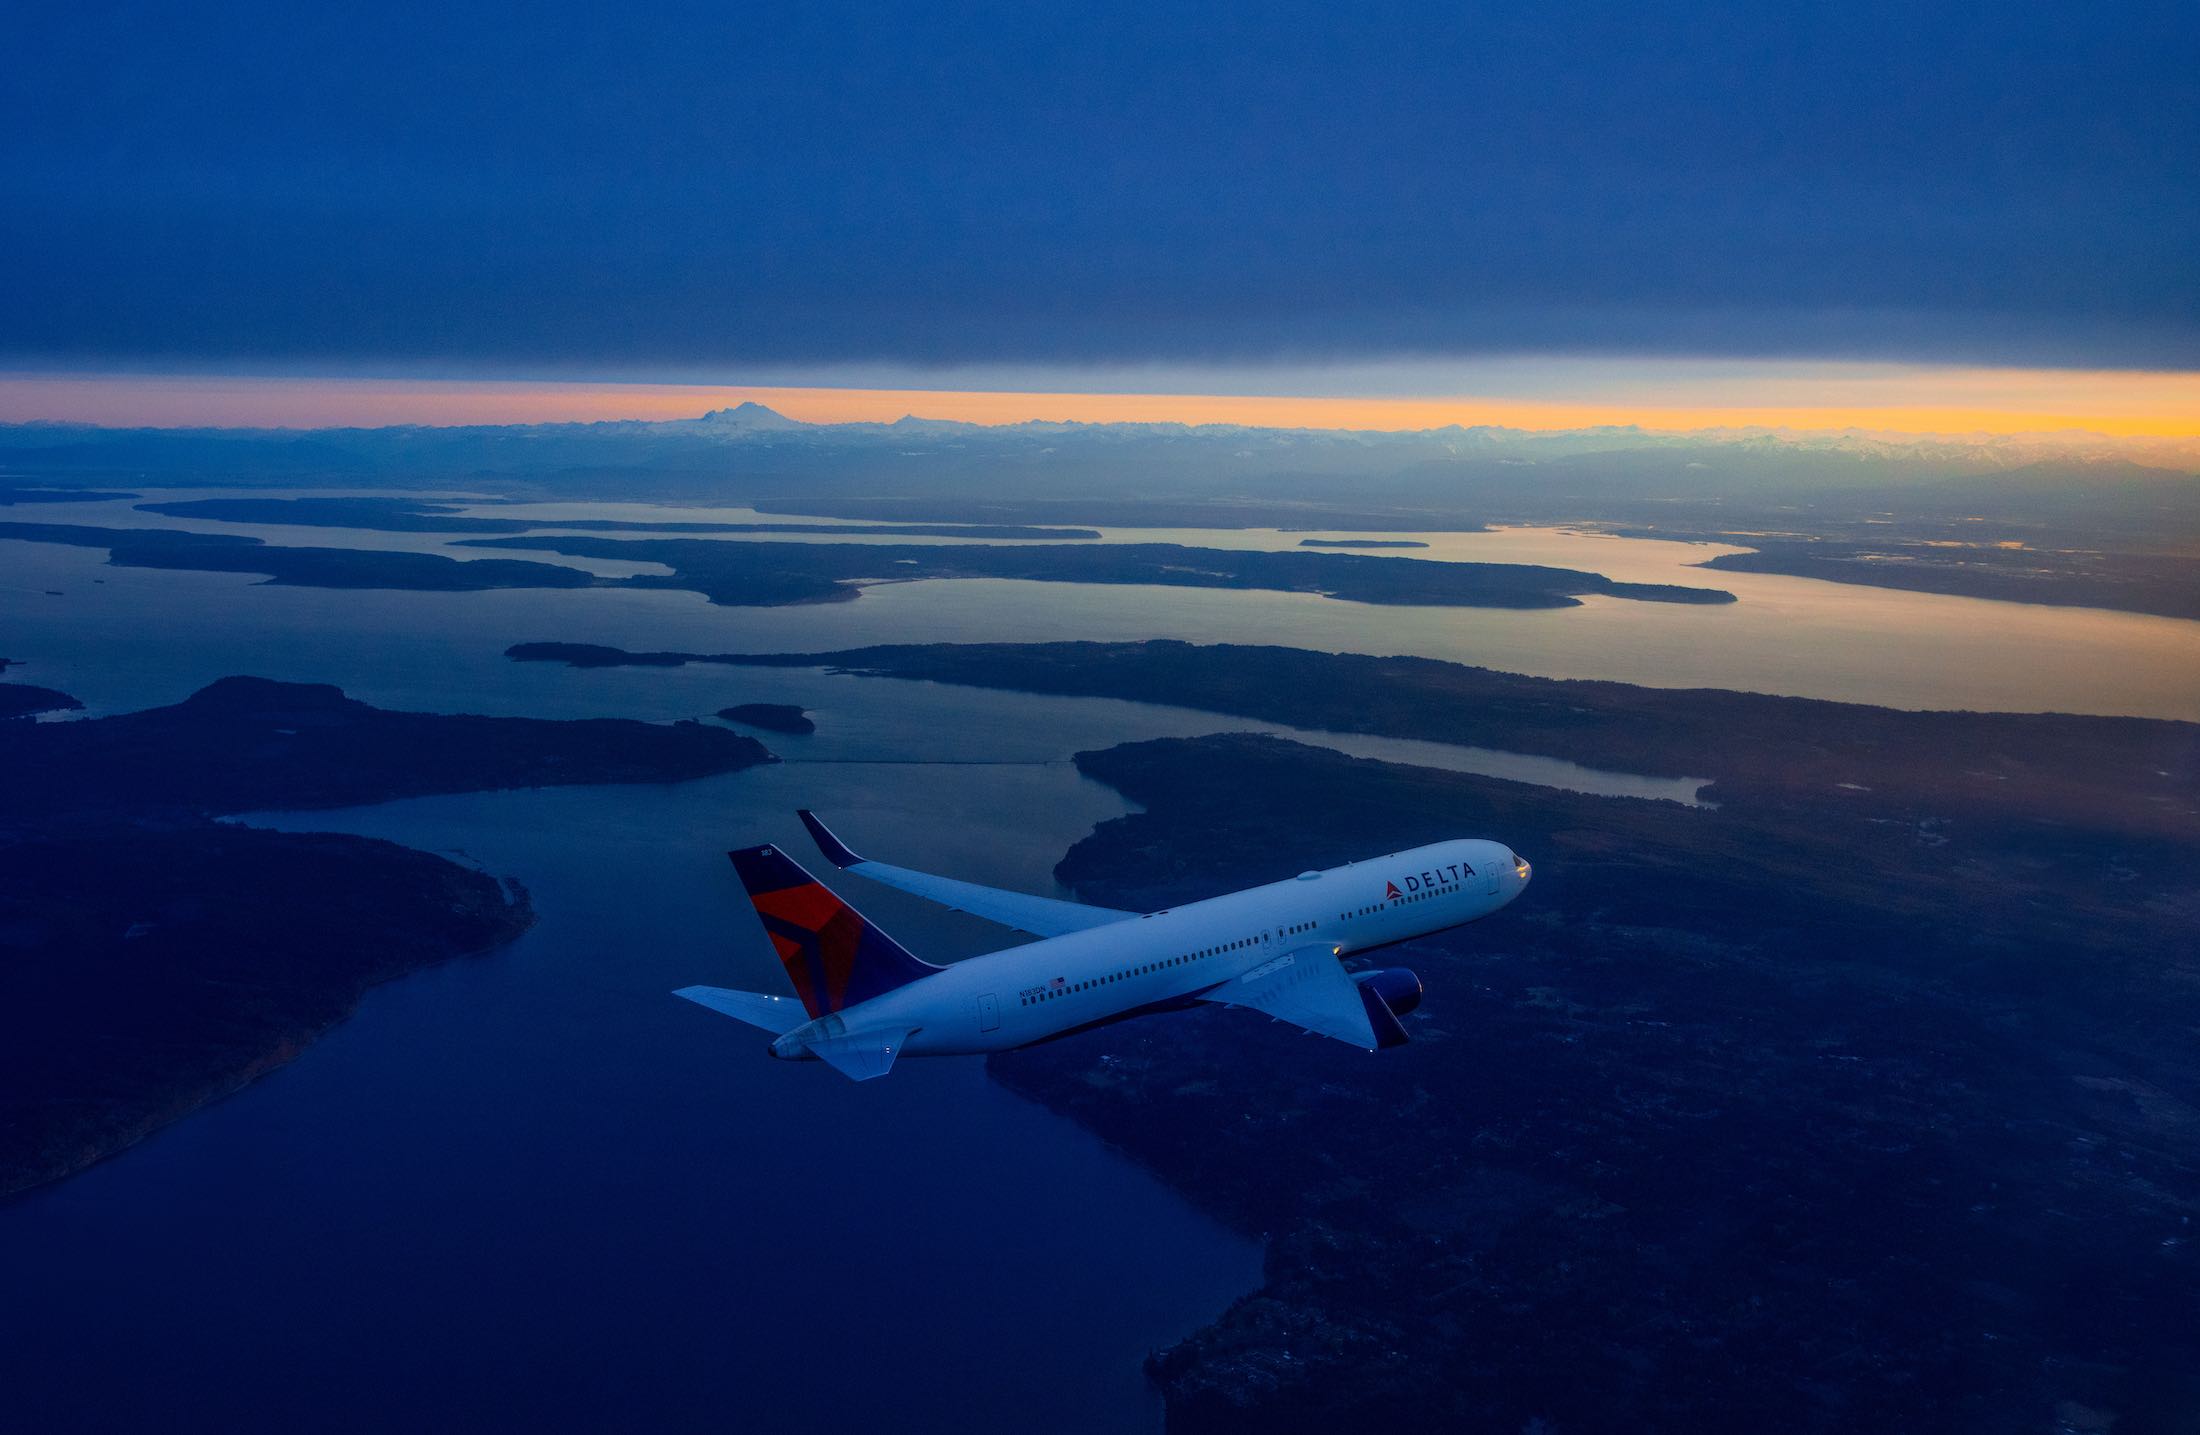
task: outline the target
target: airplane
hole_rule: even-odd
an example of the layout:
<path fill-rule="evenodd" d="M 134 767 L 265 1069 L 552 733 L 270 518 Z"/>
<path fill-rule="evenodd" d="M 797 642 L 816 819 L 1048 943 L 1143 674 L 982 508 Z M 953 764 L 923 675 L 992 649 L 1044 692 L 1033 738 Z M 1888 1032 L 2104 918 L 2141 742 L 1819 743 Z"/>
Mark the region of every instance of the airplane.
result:
<path fill-rule="evenodd" d="M 774 1058 L 821 1061 L 857 1082 L 883 1077 L 902 1056 L 981 1054 L 1034 1044 L 1129 1018 L 1212 1003 L 1245 1008 L 1373 1052 L 1407 1043 L 1400 1017 L 1417 1007 L 1424 991 L 1417 975 L 1401 966 L 1348 973 L 1340 960 L 1477 920 L 1517 899 L 1532 874 L 1528 863 L 1498 841 L 1460 839 L 1419 847 L 1156 912 L 1138 913 L 1019 893 L 867 860 L 846 846 L 808 809 L 797 814 L 826 859 L 836 867 L 1041 939 L 942 967 L 917 958 L 772 844 L 731 851 L 731 860 L 798 998 L 698 985 L 673 994 L 768 1032 Z"/>

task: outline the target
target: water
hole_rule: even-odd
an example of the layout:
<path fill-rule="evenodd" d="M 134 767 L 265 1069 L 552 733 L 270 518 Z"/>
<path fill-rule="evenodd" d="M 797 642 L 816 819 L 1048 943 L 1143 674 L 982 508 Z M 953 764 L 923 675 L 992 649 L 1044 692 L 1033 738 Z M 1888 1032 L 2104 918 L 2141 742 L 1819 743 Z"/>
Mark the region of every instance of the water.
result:
<path fill-rule="evenodd" d="M 1159 1411 L 1139 1372 L 1147 1349 L 1190 1331 L 1258 1281 L 1258 1252 L 1069 1125 L 991 1085 L 977 1061 L 913 1062 L 889 1081 L 858 1086 L 765 1056 L 762 1035 L 667 995 L 693 980 L 770 989 L 782 982 L 721 856 L 728 844 L 801 841 L 789 809 L 816 800 L 884 850 L 928 853 L 961 870 L 1023 879 L 1120 802 L 1064 767 L 779 768 L 674 786 L 480 794 L 254 821 L 363 833 L 466 854 L 531 886 L 542 920 L 513 947 L 388 985 L 295 1064 L 108 1163 L 0 1212 L 0 1287 L 9 1293 L 0 1371 L 14 1428 L 390 1429 L 434 1410 L 434 1426 L 835 1429 L 1154 1429 Z M 994 933 L 890 892 L 856 896 L 899 936 L 931 954 L 968 955 Z"/>
<path fill-rule="evenodd" d="M 355 593 L 267 586 L 248 576 L 107 568 L 99 551 L 0 542 L 0 650 L 103 713 L 174 701 L 227 672 L 331 682 L 380 705 L 427 710 L 674 718 L 751 700 L 798 702 L 818 716 L 814 738 L 766 737 L 785 764 L 680 786 L 479 794 L 254 819 L 297 829 L 353 831 L 454 853 L 531 886 L 542 920 L 507 950 L 394 982 L 289 1067 L 85 1174 L 0 1209 L 0 1388 L 11 1427 L 184 1429 L 553 1426 L 1121 1430 L 1159 1422 L 1138 1361 L 1258 1283 L 1259 1253 L 1073 1127 L 1001 1092 L 974 1061 L 917 1062 L 864 1087 L 765 1057 L 759 1034 L 667 995 L 688 982 L 775 987 L 779 975 L 723 864 L 727 846 L 770 839 L 807 851 L 791 809 L 815 805 L 862 850 L 1041 893 L 1064 849 L 1125 806 L 1068 761 L 1080 748 L 1249 725 L 1180 709 L 773 669 L 570 669 L 504 660 L 509 642 L 543 638 L 712 651 L 817 649 L 896 641 L 1172 636 L 1450 657 L 1533 673 L 1731 686 L 1891 703 L 2200 715 L 2200 625 L 1733 574 L 1707 578 L 1744 596 L 1726 609 L 1602 601 L 1546 614 L 1378 608 L 1296 595 L 978 581 L 886 585 L 847 605 L 765 610 L 721 608 L 672 592 Z M 1557 562 L 1641 581 L 1708 581 L 1685 568 L 1715 549 L 1522 530 L 1436 537 L 1415 556 Z M 1359 754 L 1600 792 L 1693 802 L 1696 785 L 1475 748 L 1268 728 Z M 928 955 L 962 957 L 1011 939 L 973 919 L 835 877 L 886 928 Z M 442 549 L 438 537 L 195 524 L 292 542 Z M 1108 537 L 1292 546 L 1297 534 L 1124 532 Z M 116 505 L 69 505 L 46 521 L 174 523 Z"/>
<path fill-rule="evenodd" d="M 411 595 L 437 607 L 430 624 L 502 645 L 528 637 L 711 651 L 828 649 L 882 642 L 1180 639 L 1289 645 L 1341 652 L 1427 656 L 1548 677 L 1613 679 L 1657 687 L 1706 686 L 1913 708 L 2071 712 L 2200 720 L 2200 624 L 2188 620 L 1887 590 L 1779 575 L 1712 572 L 1693 566 L 1733 548 L 1548 529 L 1515 528 L 1480 534 L 1413 534 L 1431 547 L 1392 553 L 1405 559 L 1531 562 L 1590 569 L 1620 580 L 1724 588 L 1741 601 L 1709 608 L 1590 596 L 1579 608 L 1534 611 L 1385 607 L 1281 593 L 977 580 L 874 585 L 857 602 L 775 610 L 716 608 L 692 593 Z M 514 553 L 456 547 L 440 536 L 175 521 L 113 503 L 41 506 L 43 521 L 170 526 L 259 535 L 273 542 L 401 548 L 471 558 Z M 503 516 L 682 521 L 788 521 L 746 509 L 567 503 L 478 509 Z M 79 598 L 93 573 L 107 577 L 96 551 L 73 562 L 29 553 L 40 545 L 0 543 L 5 584 L 19 592 L 62 586 Z M 1302 534 L 1272 530 L 1105 529 L 1105 541 L 1166 541 L 1225 547 L 1294 548 Z M 282 624 L 287 613 L 325 620 L 309 603 L 263 615 L 245 598 L 236 620 Z M 556 559 L 610 575 L 658 570 L 654 565 Z M 339 593 L 325 607 L 370 602 L 396 614 L 405 606 Z"/>
<path fill-rule="evenodd" d="M 350 830 L 453 853 L 529 884 L 542 920 L 511 948 L 387 985 L 293 1065 L 94 1169 L 0 1210 L 0 1380 L 10 1428 L 392 1428 L 434 1410 L 433 1425 L 835 1429 L 852 1420 L 916 1430 L 1158 1428 L 1159 1408 L 1139 1369 L 1145 1352 L 1195 1329 L 1259 1281 L 1259 1252 L 1070 1125 L 994 1087 L 975 1059 L 920 1063 L 862 1088 L 766 1057 L 761 1035 L 668 995 L 682 984 L 784 985 L 722 857 L 728 846 L 772 839 L 802 850 L 792 809 L 817 804 L 861 840 L 984 880 L 1052 892 L 1052 862 L 1122 800 L 1078 776 L 1067 754 L 1113 740 L 1107 722 L 1040 699 L 1016 712 L 978 692 L 797 673 L 623 670 L 590 674 L 508 663 L 488 638 L 516 609 L 260 586 L 235 576 L 106 569 L 95 553 L 15 543 L 0 605 L 24 677 L 77 691 L 103 712 L 174 700 L 224 671 L 332 681 L 381 703 L 448 710 L 681 716 L 757 695 L 814 706 L 826 732 L 774 744 L 822 757 L 691 784 L 471 795 L 252 819 L 302 830 Z M 962 957 L 1016 938 L 892 891 L 850 891 L 869 913 L 928 956 Z"/>

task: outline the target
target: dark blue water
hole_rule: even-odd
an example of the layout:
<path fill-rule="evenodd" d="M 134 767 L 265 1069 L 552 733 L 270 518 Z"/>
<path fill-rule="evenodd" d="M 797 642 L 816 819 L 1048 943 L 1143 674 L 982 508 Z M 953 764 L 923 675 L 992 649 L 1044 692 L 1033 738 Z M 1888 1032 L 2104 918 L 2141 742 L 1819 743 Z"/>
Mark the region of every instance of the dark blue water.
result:
<path fill-rule="evenodd" d="M 1062 851 L 1124 805 L 1065 761 L 1076 748 L 1214 724 L 1182 713 L 786 672 L 570 670 L 504 661 L 503 644 L 591 615 L 428 595 L 284 590 L 216 576 L 105 568 L 74 551 L 6 544 L 64 569 L 0 593 L 0 613 L 28 678 L 76 691 L 103 712 L 173 701 L 225 672 L 338 683 L 373 702 L 430 710 L 675 718 L 746 700 L 796 701 L 817 710 L 818 736 L 771 741 L 794 762 L 693 784 L 465 796 L 254 820 L 453 850 L 531 887 L 541 921 L 511 948 L 386 985 L 290 1066 L 92 1170 L 0 1209 L 0 1430 L 506 1428 L 844 1430 L 852 1420 L 902 1430 L 1156 1428 L 1160 1409 L 1139 1368 L 1148 1349 L 1189 1332 L 1259 1281 L 1259 1253 L 1070 1124 L 1005 1094 L 973 1059 L 908 1063 L 889 1080 L 857 1087 L 816 1066 L 773 1063 L 759 1034 L 668 995 L 693 981 L 785 989 L 722 853 L 764 839 L 800 846 L 793 808 L 814 805 L 879 852 L 1042 892 Z M 850 878 L 849 895 L 926 956 L 968 956 L 1011 935 Z"/>
<path fill-rule="evenodd" d="M 1258 1281 L 1258 1253 L 1070 1125 L 999 1090 L 974 1059 L 907 1063 L 888 1080 L 857 1086 L 815 1066 L 771 1062 L 757 1033 L 666 994 L 692 980 L 773 988 L 770 960 L 724 866 L 726 845 L 793 837 L 787 811 L 798 788 L 883 845 L 986 865 L 1005 810 L 1079 827 L 1113 800 L 1061 767 L 786 767 L 666 788 L 584 789 L 432 799 L 284 822 L 466 851 L 531 886 L 542 920 L 511 948 L 394 982 L 291 1066 L 89 1172 L 0 1211 L 0 1424 L 23 1430 L 466 1427 L 1117 1431 L 1157 1426 L 1159 1409 L 1138 1368 L 1148 1348 L 1191 1330 Z M 983 925 L 863 892 L 864 905 L 920 949 L 953 955 L 986 945 Z"/>

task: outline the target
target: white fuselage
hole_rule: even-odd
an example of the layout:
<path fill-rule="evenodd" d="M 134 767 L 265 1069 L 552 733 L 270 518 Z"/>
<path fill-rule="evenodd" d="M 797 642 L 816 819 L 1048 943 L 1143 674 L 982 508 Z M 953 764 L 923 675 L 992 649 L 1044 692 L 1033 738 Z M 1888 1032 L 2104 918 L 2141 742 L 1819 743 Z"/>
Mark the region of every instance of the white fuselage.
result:
<path fill-rule="evenodd" d="M 856 1006 L 818 1019 L 775 1043 L 775 1054 L 800 1058 L 807 1038 L 904 1029 L 903 1055 L 980 1053 L 1014 1048 L 1150 1006 L 1189 999 L 1285 953 L 1315 946 L 1342 957 L 1474 921 L 1509 903 L 1528 882 L 1528 866 L 1503 845 L 1490 840 L 1454 840 L 1338 867 L 973 958 Z"/>

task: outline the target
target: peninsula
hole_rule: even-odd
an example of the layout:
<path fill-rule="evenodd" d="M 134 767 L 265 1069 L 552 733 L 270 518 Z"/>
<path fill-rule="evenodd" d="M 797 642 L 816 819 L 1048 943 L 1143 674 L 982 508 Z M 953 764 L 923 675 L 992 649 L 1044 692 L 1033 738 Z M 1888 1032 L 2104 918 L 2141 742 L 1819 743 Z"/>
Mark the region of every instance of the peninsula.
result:
<path fill-rule="evenodd" d="M 1381 955 L 1427 983 L 1407 1047 L 1375 1057 L 1224 1010 L 1122 1024 L 990 1060 L 996 1078 L 1093 1130 L 1241 1229 L 1267 1238 L 1264 1286 L 1150 1364 L 1176 1433 L 1361 1429 L 1926 1429 L 1983 1432 L 2048 1426 L 2067 1403 L 2167 1429 L 2189 1405 L 2189 1330 L 2200 1328 L 2200 1118 L 2192 873 L 2200 864 L 2192 775 L 2150 791 L 2114 756 L 2095 768 L 2133 804 L 2166 806 L 2162 824 L 2040 801 L 2029 812 L 1905 786 L 1698 808 L 1550 791 L 1472 775 L 1370 762 L 1260 736 L 1142 742 L 1078 756 L 1079 769 L 1136 805 L 1071 849 L 1056 874 L 1087 900 L 1140 911 L 1416 843 L 1470 833 L 1504 839 L 1536 864 L 1524 898 L 1488 921 Z M 1971 767 L 1964 737 L 1952 730 L 1937 759 Z"/>
<path fill-rule="evenodd" d="M 0 683 L 0 720 L 27 718 L 49 713 L 80 710 L 82 705 L 74 696 L 56 690 L 29 684 Z M 8 665 L 0 662 L 0 671 Z"/>
<path fill-rule="evenodd" d="M 173 707 L 67 723 L 0 722 L 0 1134 L 0 1198 L 70 1174 L 283 1063 L 348 1012 L 368 987 L 424 965 L 497 947 L 522 931 L 533 917 L 524 891 L 438 856 L 355 836 L 266 831 L 215 820 L 223 812 L 350 805 L 398 797 L 526 785 L 683 780 L 772 760 L 754 740 L 711 725 L 448 716 L 378 710 L 328 687 L 228 677 Z M 0 684 L 0 700 L 18 708 L 52 699 L 11 696 L 20 685 Z"/>
<path fill-rule="evenodd" d="M 2007 815 L 2116 813 L 2115 821 L 2174 827 L 2188 818 L 2200 772 L 2200 742 L 2192 725 L 2146 719 L 1908 711 L 1717 689 L 1656 689 L 1614 682 L 1540 678 L 1434 660 L 1156 639 L 1143 642 L 907 645 L 795 654 L 630 653 L 595 645 L 524 643 L 506 650 L 514 660 L 663 666 L 686 662 L 827 668 L 848 673 L 1055 695 L 1129 699 L 1305 728 L 1489 747 L 1655 776 L 1714 776 L 1704 796 L 1719 803 L 1863 802 L 1873 794 L 1909 793 L 1927 806 L 1948 799 Z"/>

